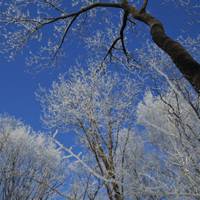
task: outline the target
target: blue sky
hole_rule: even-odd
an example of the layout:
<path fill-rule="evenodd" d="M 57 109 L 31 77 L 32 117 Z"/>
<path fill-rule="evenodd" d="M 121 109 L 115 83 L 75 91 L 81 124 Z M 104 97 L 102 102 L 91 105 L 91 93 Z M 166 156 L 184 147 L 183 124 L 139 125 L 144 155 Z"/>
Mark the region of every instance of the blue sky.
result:
<path fill-rule="evenodd" d="M 61 67 L 63 68 L 45 70 L 39 73 L 34 74 L 26 72 L 28 68 L 25 64 L 25 55 L 19 55 L 14 61 L 8 62 L 5 58 L 1 57 L 0 58 L 0 113 L 6 113 L 12 115 L 30 125 L 36 130 L 42 129 L 42 125 L 40 121 L 40 116 L 41 112 L 39 104 L 35 98 L 35 92 L 38 88 L 39 84 L 46 87 L 49 87 L 52 81 L 55 80 L 58 75 L 61 71 L 67 70 L 66 67 Z M 164 24 L 169 35 L 175 38 L 182 32 L 181 29 L 186 26 L 189 34 L 197 35 L 198 31 L 198 27 L 187 27 L 185 23 L 185 16 L 181 10 L 177 11 L 173 6 L 158 6 L 156 1 L 150 1 L 150 5 L 149 9 L 153 15 L 159 18 Z M 66 66 L 70 66 L 75 60 L 74 56 L 70 56 L 67 60 Z M 83 53 L 76 48 L 76 54 L 80 55 Z"/>
<path fill-rule="evenodd" d="M 1 58 L 0 61 L 0 91 L 1 95 L 0 102 L 0 113 L 4 113 L 12 115 L 19 119 L 22 119 L 25 123 L 30 124 L 33 128 L 37 130 L 41 128 L 40 117 L 40 108 L 38 103 L 35 98 L 35 92 L 38 88 L 39 84 L 48 86 L 52 80 L 56 78 L 56 72 L 53 73 L 49 72 L 43 72 L 39 74 L 32 74 L 27 72 L 27 67 L 24 63 L 23 57 L 20 57 L 15 60 L 11 62 L 7 62 L 5 59 Z"/>

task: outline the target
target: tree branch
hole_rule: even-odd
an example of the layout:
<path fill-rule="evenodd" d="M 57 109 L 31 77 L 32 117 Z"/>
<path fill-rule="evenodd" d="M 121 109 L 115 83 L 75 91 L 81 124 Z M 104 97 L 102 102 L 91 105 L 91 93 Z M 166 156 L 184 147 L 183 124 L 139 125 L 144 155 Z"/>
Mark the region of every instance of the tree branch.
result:
<path fill-rule="evenodd" d="M 93 9 L 102 7 L 102 8 L 106 7 L 111 8 L 119 8 L 123 9 L 123 4 L 117 3 L 96 3 L 92 4 L 88 6 L 81 8 L 79 11 L 70 13 L 71 14 L 62 15 L 58 17 L 50 18 L 46 19 L 47 21 L 42 24 L 45 25 L 56 22 L 57 21 L 65 19 L 76 16 L 78 16 L 88 11 Z"/>
<path fill-rule="evenodd" d="M 107 52 L 104 58 L 105 61 L 106 59 L 110 54 L 110 57 L 112 57 L 112 50 L 115 49 L 117 48 L 115 48 L 118 41 L 121 41 L 122 49 L 123 52 L 127 58 L 128 60 L 128 53 L 125 46 L 124 37 L 124 32 L 127 24 L 128 16 L 128 12 L 124 12 L 122 23 L 122 27 L 121 25 L 119 36 L 115 39 L 110 47 Z"/>
<path fill-rule="evenodd" d="M 64 32 L 63 36 L 57 49 L 54 55 L 54 59 L 61 48 L 64 42 L 66 36 L 69 30 L 77 18 L 78 16 L 75 15 L 70 22 L 66 28 Z"/>
<path fill-rule="evenodd" d="M 148 0 L 144 0 L 143 5 L 140 10 L 139 12 L 141 13 L 145 13 L 146 11 L 147 6 L 148 4 Z"/>
<path fill-rule="evenodd" d="M 61 48 L 65 37 L 68 31 L 75 20 L 80 15 L 89 11 L 93 9 L 100 8 L 112 8 L 124 10 L 125 14 L 124 13 L 122 25 L 120 31 L 120 36 L 116 38 L 113 42 L 106 55 L 104 61 L 108 55 L 112 55 L 112 49 L 114 49 L 118 41 L 121 41 L 123 53 L 127 56 L 128 54 L 125 47 L 124 38 L 124 31 L 126 26 L 127 20 L 127 16 L 130 14 L 135 19 L 141 22 L 143 22 L 150 27 L 152 39 L 157 46 L 170 56 L 173 62 L 180 71 L 185 79 L 187 79 L 196 91 L 196 92 L 200 92 L 200 65 L 179 42 L 175 41 L 166 34 L 163 24 L 157 19 L 150 14 L 146 12 L 146 10 L 149 0 L 144 0 L 142 6 L 140 10 L 133 5 L 129 5 L 127 0 L 125 0 L 121 3 L 110 3 L 102 2 L 94 3 L 84 7 L 77 11 L 67 14 L 63 14 L 57 17 L 42 19 L 44 20 L 38 20 L 35 24 L 34 30 L 37 31 L 46 25 L 56 22 L 60 20 L 65 20 L 71 18 L 73 18 L 69 26 L 66 30 L 62 38 L 60 43 L 59 48 Z M 22 21 L 26 20 L 29 21 L 29 19 L 21 19 Z M 14 23 L 20 23 L 20 18 L 18 22 Z"/>
<path fill-rule="evenodd" d="M 62 9 L 58 7 L 54 4 L 51 2 L 47 0 L 43 0 L 45 3 L 57 11 L 63 14 L 65 13 L 66 15 L 66 12 Z"/>

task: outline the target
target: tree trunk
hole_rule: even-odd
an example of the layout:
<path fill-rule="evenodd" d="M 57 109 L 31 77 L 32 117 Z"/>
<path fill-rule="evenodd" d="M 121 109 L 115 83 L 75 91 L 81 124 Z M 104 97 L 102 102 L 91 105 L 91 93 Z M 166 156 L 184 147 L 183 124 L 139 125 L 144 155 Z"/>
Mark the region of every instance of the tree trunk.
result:
<path fill-rule="evenodd" d="M 196 61 L 193 58 L 184 48 L 181 44 L 175 41 L 166 35 L 163 26 L 160 24 L 156 24 L 151 27 L 151 33 L 153 41 L 165 52 L 169 55 L 174 63 L 178 68 L 183 75 L 193 86 L 197 92 L 200 92 L 200 64 Z"/>
<path fill-rule="evenodd" d="M 137 10 L 133 7 L 129 7 L 129 13 L 131 13 L 134 18 L 145 23 L 146 24 L 151 27 L 151 35 L 153 40 L 158 46 L 160 48 L 171 57 L 172 60 L 177 67 L 186 79 L 191 83 L 195 90 L 199 93 L 200 91 L 200 64 L 196 61 L 193 58 L 186 50 L 181 44 L 176 41 L 175 41 L 166 35 L 164 28 L 161 22 L 149 14 L 144 11 L 139 11 Z"/>

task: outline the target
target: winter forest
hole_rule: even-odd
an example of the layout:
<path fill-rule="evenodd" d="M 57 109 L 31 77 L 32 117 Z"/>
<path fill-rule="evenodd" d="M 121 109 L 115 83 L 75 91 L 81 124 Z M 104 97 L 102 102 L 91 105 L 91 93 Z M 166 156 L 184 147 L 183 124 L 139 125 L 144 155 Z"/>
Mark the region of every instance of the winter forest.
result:
<path fill-rule="evenodd" d="M 200 200 L 200 32 L 200 0 L 0 0 L 0 91 L 1 95 L 0 106 L 0 200 Z M 12 86 L 5 85 L 9 82 Z"/>

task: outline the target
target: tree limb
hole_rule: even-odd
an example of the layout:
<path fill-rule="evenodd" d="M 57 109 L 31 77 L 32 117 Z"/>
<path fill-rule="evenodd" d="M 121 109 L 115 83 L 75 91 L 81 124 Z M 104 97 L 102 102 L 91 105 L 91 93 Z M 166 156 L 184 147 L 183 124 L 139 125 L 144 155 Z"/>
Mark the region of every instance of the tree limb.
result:
<path fill-rule="evenodd" d="M 117 48 L 115 48 L 118 41 L 121 41 L 122 49 L 123 52 L 127 58 L 128 60 L 128 53 L 125 46 L 124 37 L 124 32 L 127 24 L 128 16 L 128 12 L 124 12 L 122 23 L 122 27 L 121 25 L 119 36 L 115 39 L 107 52 L 107 53 L 104 58 L 105 61 L 106 59 L 109 55 L 112 57 L 112 50 L 115 49 Z"/>
<path fill-rule="evenodd" d="M 144 0 L 143 6 L 141 7 L 140 12 L 141 13 L 146 12 L 146 9 L 148 4 L 148 0 Z"/>

